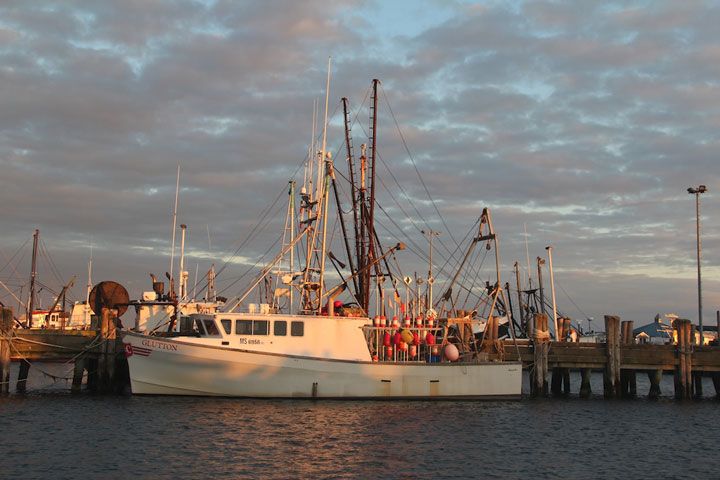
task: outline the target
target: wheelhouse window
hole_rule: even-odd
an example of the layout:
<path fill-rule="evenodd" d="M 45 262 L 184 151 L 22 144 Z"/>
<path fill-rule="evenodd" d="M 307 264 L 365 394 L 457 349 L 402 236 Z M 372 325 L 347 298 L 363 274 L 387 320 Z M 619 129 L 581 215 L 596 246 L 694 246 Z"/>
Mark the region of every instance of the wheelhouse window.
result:
<path fill-rule="evenodd" d="M 268 335 L 269 329 L 269 321 L 261 320 L 253 320 L 253 335 Z"/>
<path fill-rule="evenodd" d="M 252 320 L 236 320 L 235 327 L 235 331 L 236 335 L 252 335 Z"/>
<path fill-rule="evenodd" d="M 231 333 L 231 329 L 232 323 L 230 319 L 221 319 L 221 324 L 225 333 L 229 335 Z"/>
<path fill-rule="evenodd" d="M 210 319 L 205 319 L 204 322 L 205 327 L 207 331 L 208 336 L 220 335 L 220 333 L 214 320 Z"/>
<path fill-rule="evenodd" d="M 291 324 L 291 336 L 303 336 L 304 334 L 304 322 L 302 321 L 292 321 Z"/>
<path fill-rule="evenodd" d="M 195 319 L 195 326 L 196 330 L 201 334 L 199 335 L 206 335 L 205 328 L 204 330 L 203 324 L 201 319 Z"/>
<path fill-rule="evenodd" d="M 286 336 L 287 334 L 287 322 L 285 321 L 275 321 L 274 324 L 274 328 L 273 332 L 275 336 Z"/>

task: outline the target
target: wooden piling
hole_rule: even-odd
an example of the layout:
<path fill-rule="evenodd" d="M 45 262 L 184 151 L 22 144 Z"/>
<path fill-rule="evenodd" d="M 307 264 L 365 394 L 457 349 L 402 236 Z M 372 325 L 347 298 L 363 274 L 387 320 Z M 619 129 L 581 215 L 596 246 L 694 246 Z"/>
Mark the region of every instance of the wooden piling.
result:
<path fill-rule="evenodd" d="M 616 316 L 605 315 L 605 320 L 606 342 L 607 362 L 604 374 L 604 396 L 608 398 L 620 396 L 621 393 L 620 382 L 620 318 Z"/>
<path fill-rule="evenodd" d="M 75 359 L 74 368 L 73 379 L 71 389 L 71 393 L 78 393 L 81 391 L 83 374 L 85 369 L 85 357 L 84 355 Z"/>
<path fill-rule="evenodd" d="M 674 325 L 677 337 L 677 353 L 678 363 L 675 370 L 675 398 L 680 399 L 690 398 L 692 394 L 692 331 L 690 320 L 684 319 L 676 319 Z"/>
<path fill-rule="evenodd" d="M 636 375 L 634 370 L 626 369 L 621 369 L 621 396 L 634 398 L 637 393 Z M 630 345 L 634 344 L 634 338 L 633 331 L 634 321 L 622 321 L 621 326 L 621 345 Z"/>
<path fill-rule="evenodd" d="M 648 376 L 650 383 L 650 387 L 648 397 L 651 399 L 656 399 L 660 397 L 661 393 L 661 389 L 660 384 L 662 377 L 663 372 L 660 368 L 656 370 L 648 370 Z"/>
<path fill-rule="evenodd" d="M 100 333 L 100 337 L 102 341 L 98 348 L 98 362 L 97 369 L 98 381 L 97 386 L 99 391 L 104 392 L 109 392 L 114 388 L 115 372 L 116 342 L 116 332 L 117 310 L 104 308 L 101 310 Z"/>
<path fill-rule="evenodd" d="M 3 307 L 0 319 L 0 394 L 9 394 L 11 358 L 11 344 L 13 321 L 13 309 Z"/>
<path fill-rule="evenodd" d="M 25 393 L 27 386 L 27 379 L 30 367 L 30 362 L 26 359 L 22 358 L 20 361 L 20 363 L 17 383 L 16 386 L 16 391 L 19 393 Z"/>
<path fill-rule="evenodd" d="M 549 345 L 548 316 L 545 314 L 535 314 L 534 323 L 534 329 L 532 337 L 534 360 L 534 367 L 531 372 L 531 396 L 545 396 L 548 392 L 548 359 Z"/>
<path fill-rule="evenodd" d="M 581 384 L 579 392 L 579 396 L 582 398 L 588 398 L 591 394 L 591 386 L 590 381 L 592 372 L 592 368 L 585 368 L 581 370 Z"/>

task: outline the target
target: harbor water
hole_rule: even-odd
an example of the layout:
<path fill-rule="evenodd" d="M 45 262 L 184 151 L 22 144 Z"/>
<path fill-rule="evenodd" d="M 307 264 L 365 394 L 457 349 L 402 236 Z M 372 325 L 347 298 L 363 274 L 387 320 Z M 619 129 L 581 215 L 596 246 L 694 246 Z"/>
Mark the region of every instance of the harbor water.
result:
<path fill-rule="evenodd" d="M 593 397 L 581 400 L 576 393 L 564 398 L 532 399 L 526 396 L 518 401 L 346 401 L 266 400 L 180 397 L 142 397 L 127 395 L 70 395 L 64 364 L 43 364 L 31 369 L 27 394 L 13 392 L 0 400 L 0 478 L 61 479 L 89 478 L 122 479 L 276 478 L 280 479 L 331 478 L 366 479 L 529 478 L 716 478 L 720 469 L 720 456 L 716 453 L 720 432 L 714 424 L 720 406 L 711 383 L 706 379 L 704 400 L 674 401 L 672 377 L 664 376 L 660 400 L 645 399 L 649 383 L 639 374 L 637 400 L 603 400 L 601 375 L 593 375 Z M 580 379 L 573 374 L 572 391 L 577 392 Z M 16 363 L 11 378 L 17 379 Z"/>

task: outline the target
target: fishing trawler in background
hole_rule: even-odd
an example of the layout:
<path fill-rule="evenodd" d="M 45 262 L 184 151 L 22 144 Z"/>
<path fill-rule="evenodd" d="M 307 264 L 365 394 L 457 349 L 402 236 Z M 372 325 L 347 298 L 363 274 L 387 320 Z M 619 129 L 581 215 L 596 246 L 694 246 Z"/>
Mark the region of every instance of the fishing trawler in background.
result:
<path fill-rule="evenodd" d="M 488 209 L 484 209 L 468 235 L 464 258 L 448 262 L 454 272 L 446 281 L 441 298 L 433 298 L 432 234 L 428 278 L 404 276 L 395 253 L 405 250 L 405 243 L 381 237 L 375 226 L 376 204 L 376 118 L 379 80 L 372 81 L 370 154 L 363 144 L 359 167 L 354 162 L 347 100 L 343 98 L 348 171 L 340 176 L 326 147 L 327 95 L 321 148 L 311 147 L 302 187 L 296 199 L 295 182 L 290 182 L 288 208 L 280 253 L 258 273 L 245 293 L 224 306 L 224 311 L 179 313 L 164 333 L 121 331 L 129 367 L 133 394 L 154 394 L 292 398 L 480 398 L 489 399 L 520 397 L 522 363 L 504 360 L 502 345 L 498 340 L 498 325 L 505 320 L 497 312 L 499 298 L 504 296 L 498 269 L 497 239 Z M 479 250 L 494 251 L 495 267 L 491 282 L 478 282 L 479 269 L 469 263 L 485 259 Z M 274 286 L 268 303 L 244 303 L 261 283 Z M 333 234 L 327 225 L 340 225 L 344 262 L 331 252 Z M 340 178 L 346 179 L 353 206 L 344 210 L 338 192 Z M 337 217 L 330 221 L 331 202 L 337 209 Z M 325 272 L 329 261 L 335 269 L 332 273 Z M 182 323 L 176 332 L 175 321 Z"/>

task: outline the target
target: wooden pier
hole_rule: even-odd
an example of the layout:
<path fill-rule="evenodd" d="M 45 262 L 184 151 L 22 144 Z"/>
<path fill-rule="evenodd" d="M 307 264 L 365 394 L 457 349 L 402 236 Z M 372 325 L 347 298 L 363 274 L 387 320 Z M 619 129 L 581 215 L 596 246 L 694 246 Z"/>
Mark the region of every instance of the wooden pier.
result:
<path fill-rule="evenodd" d="M 593 372 L 603 374 L 603 393 L 606 398 L 637 397 L 636 374 L 647 374 L 650 382 L 648 397 L 656 398 L 661 395 L 660 384 L 663 374 L 674 374 L 674 396 L 679 399 L 703 396 L 702 377 L 712 377 L 716 395 L 720 397 L 720 346 L 694 345 L 693 327 L 689 320 L 678 319 L 673 323 L 677 343 L 668 345 L 646 344 L 635 344 L 633 337 L 633 322 L 623 322 L 616 316 L 605 316 L 606 343 L 571 342 L 569 336 L 569 322 L 559 324 L 561 341 L 550 341 L 547 315 L 536 313 L 530 340 L 498 341 L 499 350 L 505 360 L 521 360 L 530 375 L 530 396 L 570 395 L 570 370 L 581 373 L 580 397 L 591 396 L 590 378 Z M 74 362 L 72 392 L 81 391 L 83 375 L 87 371 L 87 389 L 94 392 L 120 392 L 129 384 L 123 347 L 115 329 L 117 310 L 102 308 L 98 328 L 91 330 L 13 330 L 13 309 L 3 308 L 0 323 L 0 393 L 8 393 L 10 384 L 10 360 L 20 361 L 16 390 L 21 393 L 26 390 L 28 371 L 33 362 L 58 361 Z"/>
<path fill-rule="evenodd" d="M 10 361 L 20 362 L 16 388 L 16 392 L 25 392 L 27 388 L 27 376 L 33 362 L 74 362 L 72 392 L 81 392 L 83 376 L 87 371 L 87 390 L 98 393 L 119 392 L 129 383 L 127 376 L 127 366 L 121 341 L 116 334 L 117 310 L 103 309 L 100 316 L 98 328 L 89 330 L 19 329 L 13 329 L 13 309 L 3 308 L 0 323 L 0 393 L 7 394 L 10 389 Z"/>
<path fill-rule="evenodd" d="M 693 343 L 694 336 L 693 327 L 689 320 L 678 319 L 673 323 L 678 343 L 668 345 L 646 344 L 634 344 L 632 321 L 621 322 L 620 317 L 605 315 L 606 343 L 586 343 L 569 341 L 566 328 L 559 327 L 559 337 L 566 341 L 550 341 L 547 315 L 536 313 L 531 340 L 517 340 L 517 350 L 513 341 L 504 341 L 504 359 L 511 360 L 521 360 L 530 373 L 531 396 L 570 394 L 569 371 L 575 370 L 580 372 L 582 380 L 578 394 L 582 397 L 590 396 L 590 375 L 594 372 L 603 372 L 603 393 L 606 398 L 633 397 L 637 395 L 636 378 L 637 373 L 647 374 L 650 382 L 648 397 L 655 398 L 661 394 L 660 383 L 663 373 L 672 373 L 674 377 L 675 397 L 679 399 L 703 396 L 702 377 L 707 376 L 712 377 L 716 395 L 720 397 L 720 346 L 697 345 Z"/>

